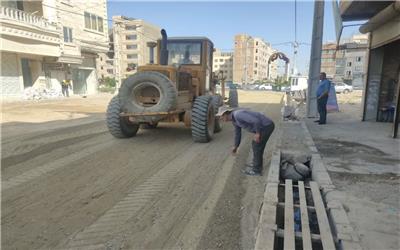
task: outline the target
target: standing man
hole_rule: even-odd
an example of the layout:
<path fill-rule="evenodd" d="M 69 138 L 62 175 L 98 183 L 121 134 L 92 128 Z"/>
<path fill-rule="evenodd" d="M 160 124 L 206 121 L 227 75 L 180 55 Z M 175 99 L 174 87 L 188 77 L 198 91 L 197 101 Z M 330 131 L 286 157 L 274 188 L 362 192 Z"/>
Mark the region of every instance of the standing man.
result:
<path fill-rule="evenodd" d="M 217 116 L 220 116 L 220 119 L 225 122 L 231 121 L 233 123 L 235 130 L 234 146 L 231 153 L 236 154 L 236 153 L 241 141 L 241 130 L 242 128 L 255 135 L 252 143 L 253 157 L 253 161 L 251 166 L 246 167 L 243 171 L 245 174 L 253 176 L 260 176 L 262 171 L 263 163 L 263 155 L 266 144 L 275 127 L 273 121 L 269 118 L 258 112 L 255 112 L 248 110 L 243 109 L 237 110 L 232 109 L 234 108 L 220 107 Z"/>
<path fill-rule="evenodd" d="M 327 79 L 326 78 L 326 74 L 325 72 L 321 72 L 320 77 L 320 82 L 316 92 L 317 100 L 317 105 L 320 118 L 316 121 L 314 122 L 318 122 L 321 125 L 326 124 L 327 108 L 326 109 L 330 89 L 331 85 L 331 82 Z"/>
<path fill-rule="evenodd" d="M 65 97 L 69 97 L 69 89 L 71 86 L 71 81 L 68 79 L 64 79 L 62 82 L 62 93 L 64 97 L 67 96 Z"/>

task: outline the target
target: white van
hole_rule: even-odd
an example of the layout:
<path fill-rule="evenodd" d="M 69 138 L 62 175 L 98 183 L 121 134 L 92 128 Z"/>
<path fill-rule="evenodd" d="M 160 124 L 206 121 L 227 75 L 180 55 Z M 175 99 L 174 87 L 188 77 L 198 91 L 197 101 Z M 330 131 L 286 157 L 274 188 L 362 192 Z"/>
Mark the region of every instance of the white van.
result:
<path fill-rule="evenodd" d="M 290 77 L 290 91 L 298 91 L 307 89 L 308 85 L 308 77 L 304 76 L 294 76 Z"/>

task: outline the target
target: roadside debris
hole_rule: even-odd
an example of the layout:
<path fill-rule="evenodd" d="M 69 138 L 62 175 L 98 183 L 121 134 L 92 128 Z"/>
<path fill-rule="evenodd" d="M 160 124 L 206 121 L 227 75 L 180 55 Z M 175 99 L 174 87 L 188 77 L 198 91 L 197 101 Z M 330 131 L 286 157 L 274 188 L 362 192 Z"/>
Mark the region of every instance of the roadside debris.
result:
<path fill-rule="evenodd" d="M 25 100 L 34 100 L 49 99 L 53 99 L 57 98 L 62 97 L 61 91 L 55 89 L 37 88 L 29 87 L 24 89 L 23 98 Z"/>
<path fill-rule="evenodd" d="M 294 156 L 286 155 L 282 155 L 282 158 L 280 166 L 280 177 L 283 179 L 291 179 L 297 181 L 302 180 L 300 181 L 305 180 L 310 177 L 311 173 L 310 164 L 311 160 L 311 156 L 306 155 Z"/>
<path fill-rule="evenodd" d="M 283 106 L 281 110 L 281 113 L 284 121 L 299 121 L 298 115 L 299 109 L 292 106 Z"/>

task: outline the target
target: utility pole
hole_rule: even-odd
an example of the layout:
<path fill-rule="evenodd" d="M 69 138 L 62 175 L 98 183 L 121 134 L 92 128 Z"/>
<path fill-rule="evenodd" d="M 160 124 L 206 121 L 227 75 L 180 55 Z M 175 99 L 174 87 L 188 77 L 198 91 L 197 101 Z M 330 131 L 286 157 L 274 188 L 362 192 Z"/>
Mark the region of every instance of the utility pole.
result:
<path fill-rule="evenodd" d="M 319 83 L 319 79 L 321 63 L 321 58 L 323 35 L 324 11 L 324 0 L 318 0 L 320 1 L 315 1 L 314 8 L 313 28 L 311 49 L 310 62 L 309 74 L 308 78 L 307 101 L 307 117 L 316 117 L 317 115 L 316 90 Z"/>

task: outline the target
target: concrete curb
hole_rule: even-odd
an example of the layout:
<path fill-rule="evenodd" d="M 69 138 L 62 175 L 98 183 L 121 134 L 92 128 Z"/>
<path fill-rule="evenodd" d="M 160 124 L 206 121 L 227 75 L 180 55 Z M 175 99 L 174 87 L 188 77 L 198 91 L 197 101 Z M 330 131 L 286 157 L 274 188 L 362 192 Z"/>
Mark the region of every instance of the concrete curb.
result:
<path fill-rule="evenodd" d="M 316 147 L 309 131 L 304 121 L 300 123 L 304 131 L 305 137 L 305 141 L 309 149 L 312 156 L 311 164 L 312 168 L 312 179 L 317 182 L 321 190 L 322 196 L 326 203 L 328 216 L 331 228 L 337 239 L 336 245 L 337 249 L 352 250 L 362 249 L 360 245 L 360 241 L 358 236 L 351 226 L 346 213 L 339 198 L 339 193 L 335 188 L 319 153 Z M 267 179 L 258 227 L 257 231 L 255 249 L 274 249 L 275 239 L 275 232 L 277 231 L 276 218 L 276 214 L 278 202 L 278 189 L 280 181 L 279 178 L 281 151 L 279 150 L 273 153 Z"/>

